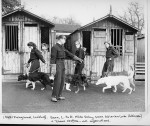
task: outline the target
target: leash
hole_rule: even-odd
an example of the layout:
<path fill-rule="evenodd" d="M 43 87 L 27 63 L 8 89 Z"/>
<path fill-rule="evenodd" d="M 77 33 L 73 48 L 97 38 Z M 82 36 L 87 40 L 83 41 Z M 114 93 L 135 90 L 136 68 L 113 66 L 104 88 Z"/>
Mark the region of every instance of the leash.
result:
<path fill-rule="evenodd" d="M 39 69 L 43 66 L 45 65 L 43 65 L 33 71 L 31 72 L 28 73 L 33 73 Z M 23 64 L 26 65 L 28 63 Z"/>

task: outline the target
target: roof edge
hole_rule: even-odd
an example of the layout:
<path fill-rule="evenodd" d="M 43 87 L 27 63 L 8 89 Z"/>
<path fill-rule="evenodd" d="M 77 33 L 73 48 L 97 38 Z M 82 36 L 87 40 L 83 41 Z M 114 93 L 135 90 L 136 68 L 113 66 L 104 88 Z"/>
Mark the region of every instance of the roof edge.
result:
<path fill-rule="evenodd" d="M 22 8 L 18 8 L 20 9 L 17 9 L 6 14 L 2 16 L 2 18 L 6 17 L 16 12 L 22 11 L 31 15 L 39 19 L 44 21 L 45 22 L 50 24 L 53 25 L 54 28 L 55 24 L 37 15 Z"/>
<path fill-rule="evenodd" d="M 118 20 L 123 23 L 136 30 L 137 32 L 138 30 L 139 29 L 135 27 L 130 24 L 115 16 L 111 14 L 107 14 L 107 15 L 101 18 L 94 21 L 83 26 L 78 29 L 79 30 L 80 30 L 93 24 L 100 21 L 105 19 L 109 17 L 116 18 L 114 19 Z"/>

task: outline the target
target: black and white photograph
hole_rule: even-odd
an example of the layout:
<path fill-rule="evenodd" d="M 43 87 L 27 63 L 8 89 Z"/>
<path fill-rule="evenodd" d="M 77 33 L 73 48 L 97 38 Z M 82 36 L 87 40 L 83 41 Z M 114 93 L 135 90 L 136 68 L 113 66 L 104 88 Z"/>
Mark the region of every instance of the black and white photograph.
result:
<path fill-rule="evenodd" d="M 75 125 L 150 125 L 150 100 L 150 89 L 148 75 L 150 71 L 148 59 L 149 61 L 150 46 L 148 42 L 150 39 L 150 17 L 149 13 L 150 9 L 150 0 L 1 0 L 1 45 L 1 87 L 1 105 L 0 124 L 49 124 L 64 125 L 64 124 Z"/>

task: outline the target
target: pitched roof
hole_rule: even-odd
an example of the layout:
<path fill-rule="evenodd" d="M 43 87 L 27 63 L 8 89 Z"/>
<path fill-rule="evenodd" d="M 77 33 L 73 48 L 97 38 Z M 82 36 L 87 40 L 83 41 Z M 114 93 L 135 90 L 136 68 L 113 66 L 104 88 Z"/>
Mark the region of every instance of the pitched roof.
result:
<path fill-rule="evenodd" d="M 93 24 L 106 19 L 109 18 L 111 18 L 117 20 L 122 23 L 126 25 L 132 29 L 136 31 L 138 31 L 138 28 L 135 27 L 121 19 L 111 14 L 109 14 L 101 18 L 90 23 L 79 28 L 72 33 L 72 34 L 80 30 L 82 30 L 82 29 L 87 27 Z"/>
<path fill-rule="evenodd" d="M 77 29 L 81 27 L 82 26 L 77 25 L 63 24 L 55 24 L 54 30 L 58 32 L 64 32 L 71 33 Z"/>
<path fill-rule="evenodd" d="M 27 14 L 32 16 L 33 17 L 34 17 L 39 20 L 52 26 L 53 28 L 55 25 L 55 24 L 45 19 L 30 12 L 22 8 L 18 8 L 20 9 L 17 9 L 8 13 L 3 15 L 2 18 L 4 18 L 11 15 L 12 14 L 19 12 L 23 12 Z"/>

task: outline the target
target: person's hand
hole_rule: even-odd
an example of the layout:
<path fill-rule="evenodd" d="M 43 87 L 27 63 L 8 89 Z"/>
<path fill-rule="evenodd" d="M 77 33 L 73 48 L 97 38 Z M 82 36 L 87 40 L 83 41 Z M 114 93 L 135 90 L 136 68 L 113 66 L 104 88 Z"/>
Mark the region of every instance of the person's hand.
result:
<path fill-rule="evenodd" d="M 76 56 L 74 56 L 73 59 L 79 61 L 81 63 L 84 61 L 80 58 Z"/>
<path fill-rule="evenodd" d="M 81 59 L 77 60 L 81 63 L 84 61 Z"/>
<path fill-rule="evenodd" d="M 26 65 L 27 69 L 30 65 L 28 62 Z"/>

